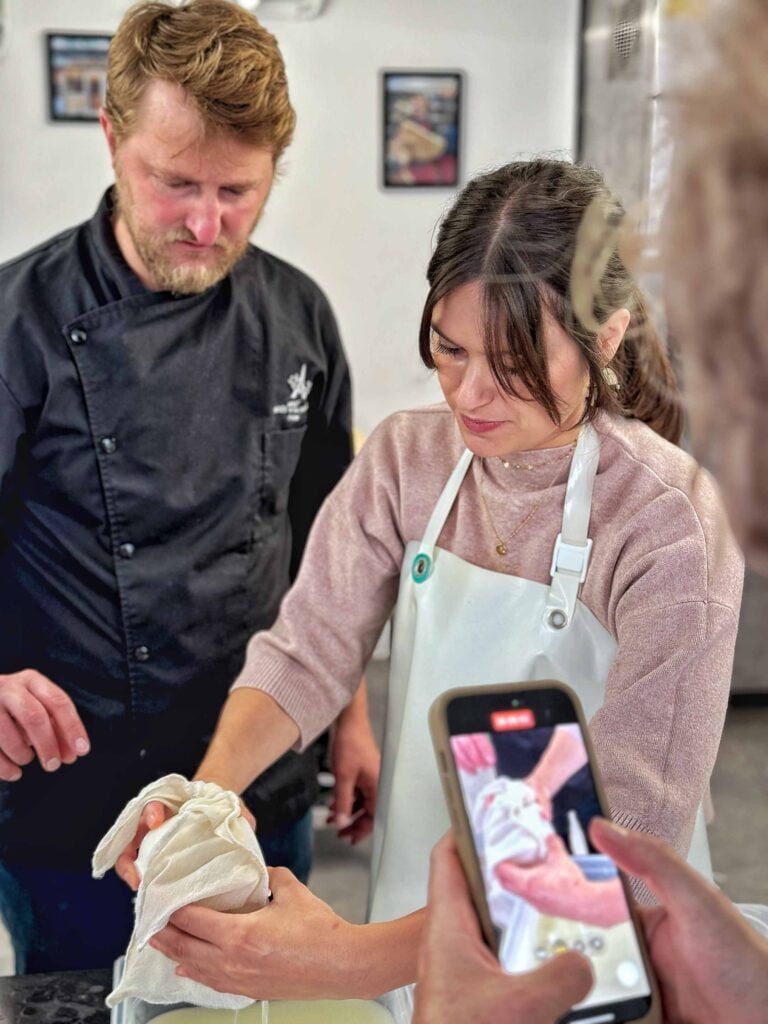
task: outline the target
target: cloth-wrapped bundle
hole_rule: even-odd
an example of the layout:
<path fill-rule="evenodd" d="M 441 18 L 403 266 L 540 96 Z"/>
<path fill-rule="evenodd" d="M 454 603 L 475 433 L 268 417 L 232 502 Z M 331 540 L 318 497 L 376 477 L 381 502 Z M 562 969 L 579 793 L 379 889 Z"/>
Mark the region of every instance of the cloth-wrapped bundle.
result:
<path fill-rule="evenodd" d="M 474 830 L 482 843 L 482 854 L 488 871 L 492 873 L 501 862 L 510 860 L 517 864 L 530 865 L 540 862 L 546 857 L 548 837 L 554 832 L 551 824 L 544 818 L 534 790 L 524 781 L 500 776 L 481 788 L 475 799 L 472 812 Z"/>
<path fill-rule="evenodd" d="M 127 805 L 94 852 L 92 867 L 94 877 L 103 878 L 135 835 L 143 809 L 151 801 L 160 801 L 175 813 L 159 827 L 149 832 L 140 845 L 136 865 L 141 878 L 135 905 L 135 921 L 121 982 L 106 1000 L 110 1007 L 129 996 L 140 996 L 144 1001 L 160 1004 L 183 1002 L 212 1008 L 241 1009 L 254 1001 L 246 996 L 221 993 L 192 980 L 176 976 L 174 963 L 147 944 L 150 938 L 164 927 L 175 910 L 194 902 L 224 912 L 247 912 L 261 909 L 268 901 L 268 875 L 256 835 L 241 814 L 239 796 L 213 783 L 189 781 L 174 773 L 149 784 Z"/>

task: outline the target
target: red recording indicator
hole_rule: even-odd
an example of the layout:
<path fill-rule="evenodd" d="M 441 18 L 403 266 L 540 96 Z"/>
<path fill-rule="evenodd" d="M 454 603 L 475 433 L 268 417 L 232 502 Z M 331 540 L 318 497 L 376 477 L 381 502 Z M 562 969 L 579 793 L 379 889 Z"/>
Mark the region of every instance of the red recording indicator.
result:
<path fill-rule="evenodd" d="M 526 708 L 517 710 L 505 710 L 492 712 L 491 717 L 491 724 L 494 731 L 508 731 L 532 728 L 536 726 L 535 717 L 531 709 Z"/>

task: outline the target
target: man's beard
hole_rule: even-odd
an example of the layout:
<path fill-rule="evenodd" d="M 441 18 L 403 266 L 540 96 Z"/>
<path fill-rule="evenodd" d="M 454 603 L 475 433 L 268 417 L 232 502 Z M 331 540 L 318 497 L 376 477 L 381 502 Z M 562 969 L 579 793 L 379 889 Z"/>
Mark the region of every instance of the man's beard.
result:
<path fill-rule="evenodd" d="M 220 237 L 211 248 L 216 252 L 215 264 L 198 264 L 191 260 L 187 263 L 179 262 L 179 257 L 174 258 L 169 250 L 172 243 L 180 241 L 195 242 L 193 234 L 183 227 L 163 234 L 147 227 L 142 221 L 126 181 L 117 172 L 115 192 L 116 212 L 122 217 L 138 254 L 158 290 L 168 291 L 178 295 L 189 295 L 202 293 L 226 277 L 245 252 L 248 245 L 248 237 L 255 226 L 256 220 L 242 242 L 234 244 Z"/>

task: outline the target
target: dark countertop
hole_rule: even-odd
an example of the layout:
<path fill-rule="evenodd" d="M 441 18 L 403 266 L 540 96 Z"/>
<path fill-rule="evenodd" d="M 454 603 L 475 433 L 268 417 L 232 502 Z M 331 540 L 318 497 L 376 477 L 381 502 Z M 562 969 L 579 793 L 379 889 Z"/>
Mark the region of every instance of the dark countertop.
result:
<path fill-rule="evenodd" d="M 110 1012 L 106 1007 L 104 1001 L 112 986 L 112 973 L 109 969 L 0 977 L 0 1024 L 109 1024 Z"/>

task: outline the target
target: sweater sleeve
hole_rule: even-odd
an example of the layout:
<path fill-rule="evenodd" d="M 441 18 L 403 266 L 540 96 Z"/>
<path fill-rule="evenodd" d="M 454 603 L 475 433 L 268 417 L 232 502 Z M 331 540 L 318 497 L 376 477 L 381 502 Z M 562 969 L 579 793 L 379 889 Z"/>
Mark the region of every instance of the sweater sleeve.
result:
<path fill-rule="evenodd" d="M 312 528 L 296 582 L 283 600 L 278 618 L 270 630 L 255 634 L 249 642 L 244 667 L 232 688 L 255 687 L 269 694 L 299 726 L 301 748 L 328 726 L 353 696 L 365 666 L 396 601 L 401 561 L 405 546 L 400 525 L 399 478 L 392 417 L 373 433 L 338 485 L 324 503 Z"/>
<path fill-rule="evenodd" d="M 699 472 L 692 494 L 668 489 L 644 510 L 638 522 L 630 524 L 624 551 L 616 567 L 610 613 L 619 648 L 606 684 L 606 700 L 591 722 L 591 730 L 614 819 L 627 827 L 655 833 L 685 855 L 690 844 L 696 813 L 705 796 L 718 749 L 728 701 L 743 576 L 743 561 L 728 529 L 715 489 L 706 473 Z"/>

